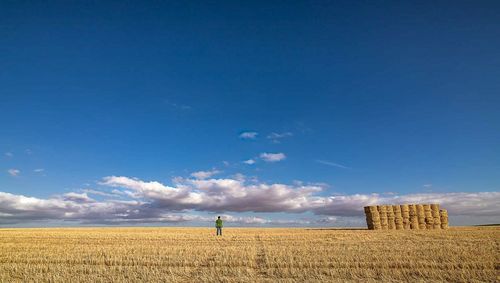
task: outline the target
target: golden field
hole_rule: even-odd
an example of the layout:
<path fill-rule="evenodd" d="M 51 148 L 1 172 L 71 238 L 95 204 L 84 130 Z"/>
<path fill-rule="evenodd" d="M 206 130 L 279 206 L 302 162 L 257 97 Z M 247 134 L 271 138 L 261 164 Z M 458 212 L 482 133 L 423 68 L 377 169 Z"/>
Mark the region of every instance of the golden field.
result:
<path fill-rule="evenodd" d="M 387 282 L 408 281 L 498 282 L 500 265 L 500 227 L 453 227 L 448 230 L 410 231 L 328 230 L 297 228 L 225 228 L 223 237 L 214 237 L 215 229 L 201 228 L 56 228 L 34 229 L 0 229 L 0 282 L 118 282 L 127 281 L 160 282 L 314 282 L 379 281 Z"/>

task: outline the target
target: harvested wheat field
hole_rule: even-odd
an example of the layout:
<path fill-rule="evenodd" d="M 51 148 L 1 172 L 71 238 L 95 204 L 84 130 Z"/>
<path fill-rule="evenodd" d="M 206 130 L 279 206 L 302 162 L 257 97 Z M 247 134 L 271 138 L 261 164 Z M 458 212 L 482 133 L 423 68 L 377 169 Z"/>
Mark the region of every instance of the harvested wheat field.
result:
<path fill-rule="evenodd" d="M 402 281 L 478 281 L 491 282 L 498 281 L 500 236 L 500 229 L 496 227 L 476 227 L 452 228 L 448 230 L 412 231 L 327 230 L 297 228 L 293 229 L 269 228 L 265 229 L 249 228 L 226 228 L 223 237 L 215 238 L 213 229 L 199 228 L 92 228 L 0 229 L 0 282 L 87 282 L 91 281 L 104 282 L 136 281 L 149 282 L 205 282 L 209 281 L 230 282 L 289 282 Z"/>

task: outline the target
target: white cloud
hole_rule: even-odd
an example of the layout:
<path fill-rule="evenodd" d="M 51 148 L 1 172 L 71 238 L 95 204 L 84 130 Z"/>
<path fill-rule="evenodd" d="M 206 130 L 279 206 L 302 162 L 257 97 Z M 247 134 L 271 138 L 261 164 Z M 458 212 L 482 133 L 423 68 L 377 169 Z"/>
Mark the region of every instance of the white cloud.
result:
<path fill-rule="evenodd" d="M 208 171 L 199 171 L 191 173 L 190 175 L 195 178 L 200 179 L 205 179 L 213 176 L 214 175 L 221 173 L 221 172 L 215 169 Z"/>
<path fill-rule="evenodd" d="M 262 212 L 301 212 L 307 210 L 311 195 L 322 188 L 315 186 L 290 186 L 282 184 L 269 184 L 261 183 L 248 185 L 241 175 L 239 180 L 235 179 L 185 179 L 175 187 L 169 187 L 157 182 L 145 182 L 135 179 L 113 176 L 104 178 L 103 185 L 127 189 L 132 191 L 132 196 L 136 198 L 145 198 L 154 201 L 156 207 L 160 206 L 172 210 L 193 209 L 203 211 L 228 211 L 243 212 L 247 211 Z"/>
<path fill-rule="evenodd" d="M 334 167 L 336 167 L 344 169 L 351 169 L 351 168 L 338 163 L 333 162 L 329 161 L 321 160 L 316 160 L 317 163 L 318 161 L 318 163 Z"/>
<path fill-rule="evenodd" d="M 45 199 L 0 192 L 0 224 L 13 223 L 22 223 L 27 221 L 50 220 L 76 221 L 83 224 L 92 223 L 112 224 L 129 223 L 176 223 L 194 221 L 213 221 L 213 217 L 188 214 L 184 212 L 205 213 L 221 213 L 228 222 L 246 224 L 285 225 L 344 225 L 363 226 L 363 207 L 367 205 L 413 203 L 438 203 L 449 211 L 451 220 L 465 217 L 476 224 L 500 217 L 500 192 L 475 192 L 429 193 L 384 195 L 376 194 L 328 195 L 320 194 L 322 187 L 297 182 L 293 185 L 247 181 L 241 174 L 232 178 L 220 179 L 179 179 L 175 185 L 170 186 L 154 181 L 143 181 L 139 179 L 120 176 L 111 176 L 103 178 L 102 185 L 114 188 L 111 193 L 88 189 L 81 192 L 70 192 L 63 195 Z M 308 212 L 314 215 L 312 219 L 272 220 L 254 216 L 229 216 L 225 212 L 290 213 L 299 213 Z M 89 194 L 103 196 L 103 200 L 92 199 Z M 115 200 L 116 195 L 127 199 Z"/>
<path fill-rule="evenodd" d="M 280 140 L 285 138 L 293 136 L 294 135 L 290 132 L 286 132 L 280 133 L 273 132 L 266 137 L 266 138 L 270 140 L 274 143 L 280 143 Z"/>
<path fill-rule="evenodd" d="M 112 190 L 112 192 L 106 192 L 98 190 L 90 189 L 82 189 L 81 191 L 84 193 L 89 194 L 102 196 L 107 197 L 119 197 L 124 194 L 124 193 L 118 190 Z"/>
<path fill-rule="evenodd" d="M 240 133 L 239 138 L 244 139 L 256 139 L 258 135 L 258 133 L 257 132 L 249 131 L 248 132 L 244 132 Z"/>
<path fill-rule="evenodd" d="M 83 203 L 94 202 L 95 200 L 89 197 L 88 197 L 87 193 L 81 193 L 71 192 L 63 195 L 64 200 L 76 202 L 81 203 L 79 202 Z"/>
<path fill-rule="evenodd" d="M 145 182 L 125 177 L 105 177 L 107 185 L 134 190 L 137 197 L 145 197 L 159 201 L 176 209 L 193 209 L 203 211 L 268 212 L 299 212 L 310 211 L 319 215 L 342 216 L 359 216 L 363 214 L 363 206 L 390 203 L 440 203 L 448 208 L 451 213 L 473 215 L 500 215 L 500 192 L 458 193 L 431 193 L 399 195 L 362 194 L 318 196 L 317 193 L 323 190 L 323 186 L 313 185 L 305 185 L 299 182 L 295 185 L 256 183 L 248 184 L 242 175 L 239 179 L 209 179 L 205 180 L 185 179 L 175 187 L 168 187 L 156 182 Z"/>
<path fill-rule="evenodd" d="M 11 152 L 6 152 L 5 155 L 6 157 L 10 158 L 14 156 L 15 155 Z"/>
<path fill-rule="evenodd" d="M 260 156 L 261 159 L 267 162 L 277 162 L 286 159 L 286 155 L 283 153 L 261 153 Z"/>
<path fill-rule="evenodd" d="M 20 170 L 16 169 L 11 169 L 7 170 L 8 173 L 9 174 L 14 177 L 19 176 L 19 175 L 21 172 Z"/>
<path fill-rule="evenodd" d="M 43 168 L 37 168 L 39 169 L 34 169 L 33 172 L 37 173 L 41 173 L 45 171 Z"/>
<path fill-rule="evenodd" d="M 249 165 L 252 165 L 256 163 L 257 162 L 253 159 L 249 159 L 242 162 Z"/>

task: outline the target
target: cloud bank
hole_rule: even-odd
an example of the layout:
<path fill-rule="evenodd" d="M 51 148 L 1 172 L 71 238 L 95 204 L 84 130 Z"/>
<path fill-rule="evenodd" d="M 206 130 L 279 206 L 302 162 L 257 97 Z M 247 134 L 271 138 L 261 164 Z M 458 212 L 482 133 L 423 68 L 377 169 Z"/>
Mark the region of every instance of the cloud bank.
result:
<path fill-rule="evenodd" d="M 323 186 L 298 183 L 291 185 L 277 183 L 271 184 L 245 180 L 244 176 L 237 178 L 203 179 L 197 178 L 177 179 L 172 187 L 156 181 L 148 181 L 122 176 L 108 176 L 101 180 L 100 185 L 112 189 L 111 193 L 90 189 L 68 193 L 44 199 L 4 192 L 0 192 L 0 224 L 10 224 L 41 220 L 70 221 L 85 224 L 163 223 L 200 222 L 212 221 L 212 217 L 199 216 L 216 213 L 306 213 L 314 218 L 307 220 L 276 220 L 257 217 L 238 217 L 224 214 L 227 220 L 243 224 L 271 224 L 282 225 L 303 224 L 330 224 L 341 219 L 354 218 L 362 225 L 363 207 L 367 205 L 401 203 L 439 203 L 449 210 L 450 216 L 459 215 L 471 217 L 490 219 L 500 216 L 500 192 L 477 192 L 429 193 L 398 195 L 360 194 L 322 196 Z"/>

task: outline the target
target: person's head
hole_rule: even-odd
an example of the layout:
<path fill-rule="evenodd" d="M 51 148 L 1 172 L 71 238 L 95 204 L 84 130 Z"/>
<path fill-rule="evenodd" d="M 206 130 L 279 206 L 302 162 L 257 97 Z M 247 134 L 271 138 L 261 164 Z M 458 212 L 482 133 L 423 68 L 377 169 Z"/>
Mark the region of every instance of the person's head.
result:
<path fill-rule="evenodd" d="M 219 219 L 222 217 L 218 216 L 218 220 Z"/>

